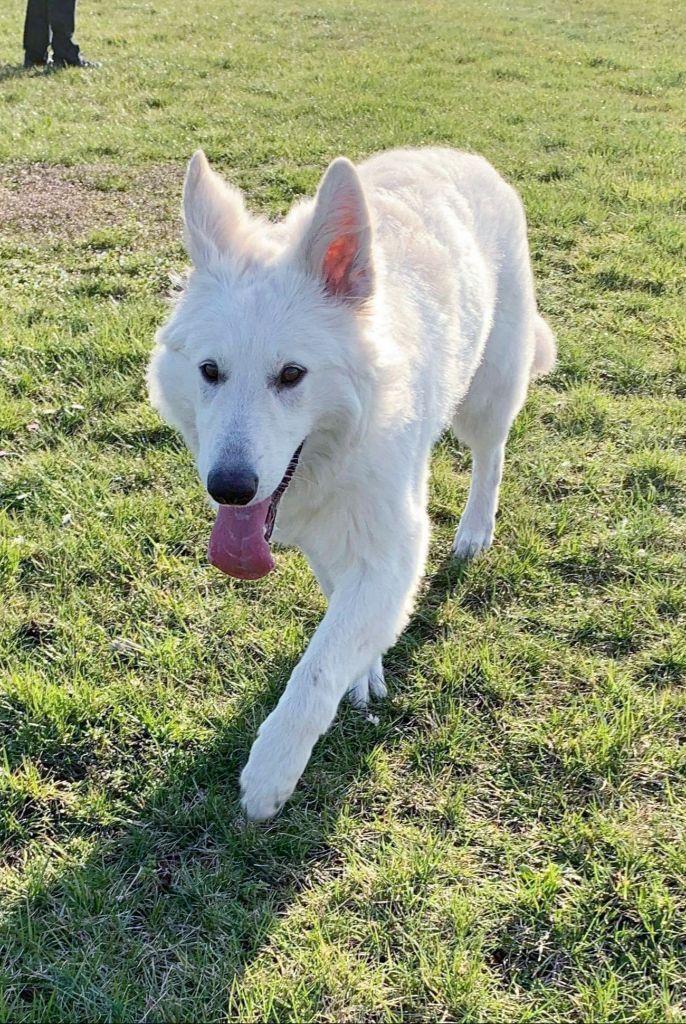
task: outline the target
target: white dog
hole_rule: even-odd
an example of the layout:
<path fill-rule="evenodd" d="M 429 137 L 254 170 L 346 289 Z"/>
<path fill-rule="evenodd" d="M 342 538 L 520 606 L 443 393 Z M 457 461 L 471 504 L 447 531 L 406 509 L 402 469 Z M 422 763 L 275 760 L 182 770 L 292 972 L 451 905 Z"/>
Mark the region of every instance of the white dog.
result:
<path fill-rule="evenodd" d="M 247 816 L 261 820 L 274 814 L 293 792 L 318 738 L 328 729 L 347 690 L 357 706 L 385 693 L 381 657 L 406 625 L 426 559 L 429 531 L 427 489 L 431 448 L 447 424 L 472 451 L 473 468 L 468 500 L 453 542 L 456 557 L 472 557 L 492 543 L 506 438 L 532 378 L 550 371 L 555 362 L 555 337 L 537 312 L 523 209 L 517 194 L 483 158 L 442 148 L 381 153 L 356 168 L 346 159 L 336 159 L 324 174 L 315 199 L 298 204 L 278 225 L 250 216 L 238 191 L 226 185 L 210 168 L 201 150 L 190 160 L 184 190 L 185 239 L 194 268 L 169 319 L 158 334 L 148 376 L 151 401 L 166 420 L 182 432 L 218 514 L 209 545 L 209 560 L 226 574 L 255 579 L 271 570 L 270 537 L 303 550 L 329 602 L 328 610 L 274 710 L 262 724 L 240 779 Z"/>

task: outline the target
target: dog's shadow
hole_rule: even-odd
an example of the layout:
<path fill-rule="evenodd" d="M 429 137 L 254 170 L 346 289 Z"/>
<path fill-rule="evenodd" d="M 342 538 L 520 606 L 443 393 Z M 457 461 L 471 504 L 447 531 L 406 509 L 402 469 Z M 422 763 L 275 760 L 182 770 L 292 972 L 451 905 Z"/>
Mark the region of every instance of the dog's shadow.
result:
<path fill-rule="evenodd" d="M 465 574 L 464 564 L 445 562 L 425 587 L 410 625 L 387 660 L 391 699 L 377 709 L 385 724 L 380 731 L 346 704 L 331 731 L 318 745 L 293 801 L 267 826 L 246 825 L 238 805 L 237 778 L 255 733 L 255 708 L 247 708 L 232 719 L 196 757 L 168 767 L 164 779 L 125 826 L 103 836 L 86 860 L 47 883 L 33 883 L 33 893 L 0 922 L 0 944 L 5 950 L 5 1010 L 26 1017 L 53 1005 L 60 1014 L 115 1019 L 131 1018 L 116 993 L 122 989 L 122 965 L 127 964 L 126 979 L 140 996 L 137 1014 L 162 1001 L 175 972 L 184 974 L 184 938 L 203 945 L 203 958 L 226 963 L 222 1006 L 233 982 L 257 955 L 274 926 L 309 880 L 312 870 L 331 856 L 330 840 L 343 804 L 352 786 L 363 780 L 370 751 L 379 744 L 391 744 L 400 733 L 401 715 L 391 696 L 408 684 L 413 652 L 435 638 L 442 602 Z M 292 662 L 274 665 L 268 688 L 270 702 L 287 679 Z M 85 946 L 93 950 L 91 961 L 84 957 Z M 142 955 L 141 944 L 151 947 Z"/>

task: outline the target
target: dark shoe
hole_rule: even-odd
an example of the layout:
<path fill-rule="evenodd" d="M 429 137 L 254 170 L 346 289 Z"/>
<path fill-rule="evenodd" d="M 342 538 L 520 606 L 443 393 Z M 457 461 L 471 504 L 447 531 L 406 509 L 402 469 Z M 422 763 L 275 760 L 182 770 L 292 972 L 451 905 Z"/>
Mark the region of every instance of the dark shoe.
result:
<path fill-rule="evenodd" d="M 48 63 L 48 58 L 47 54 L 43 56 L 37 56 L 27 53 L 25 56 L 23 66 L 26 69 L 37 67 L 46 67 Z"/>
<path fill-rule="evenodd" d="M 78 57 L 76 61 L 69 61 L 63 58 L 54 57 L 52 63 L 52 67 L 55 69 L 65 69 L 63 68 L 73 67 L 85 69 L 97 69 L 101 67 L 100 62 L 92 61 L 82 57 Z"/>

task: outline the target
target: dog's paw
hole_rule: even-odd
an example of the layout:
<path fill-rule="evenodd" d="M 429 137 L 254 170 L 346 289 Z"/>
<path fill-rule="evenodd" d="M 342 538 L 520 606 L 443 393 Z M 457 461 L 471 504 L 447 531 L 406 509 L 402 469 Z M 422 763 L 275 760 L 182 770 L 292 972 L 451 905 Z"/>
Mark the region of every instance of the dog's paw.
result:
<path fill-rule="evenodd" d="M 452 547 L 452 555 L 459 559 L 472 559 L 491 546 L 494 534 L 494 524 L 489 522 L 473 525 L 460 522 Z"/>
<path fill-rule="evenodd" d="M 279 705 L 261 726 L 240 779 L 243 810 L 249 819 L 259 821 L 273 817 L 292 794 L 308 762 L 313 745 L 306 742 L 301 723 L 291 722 Z"/>
<path fill-rule="evenodd" d="M 367 674 L 359 678 L 347 691 L 347 696 L 354 708 L 365 711 L 371 699 L 384 699 L 387 695 L 387 690 L 384 679 L 384 671 L 380 657 L 374 664 Z"/>

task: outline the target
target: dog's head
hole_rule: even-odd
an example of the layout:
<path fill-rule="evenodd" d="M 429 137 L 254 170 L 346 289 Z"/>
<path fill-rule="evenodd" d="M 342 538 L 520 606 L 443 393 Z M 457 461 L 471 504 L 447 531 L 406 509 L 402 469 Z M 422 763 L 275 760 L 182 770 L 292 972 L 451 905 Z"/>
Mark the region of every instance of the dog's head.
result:
<path fill-rule="evenodd" d="M 363 358 L 364 330 L 375 285 L 370 220 L 360 180 L 353 165 L 342 157 L 331 164 L 321 182 L 314 203 L 295 208 L 283 224 L 273 225 L 249 215 L 239 191 L 228 186 L 211 170 L 202 151 L 190 160 L 184 188 L 185 242 L 194 266 L 170 317 L 159 332 L 148 374 L 151 401 L 167 421 L 179 428 L 195 456 L 201 480 L 219 511 L 209 555 L 216 565 L 231 574 L 251 578 L 265 574 L 272 566 L 267 543 L 279 500 L 294 473 L 303 444 L 314 453 L 326 435 L 343 437 L 357 428 L 362 414 L 359 390 L 370 361 Z"/>

